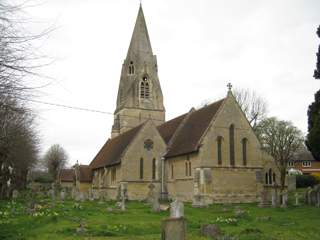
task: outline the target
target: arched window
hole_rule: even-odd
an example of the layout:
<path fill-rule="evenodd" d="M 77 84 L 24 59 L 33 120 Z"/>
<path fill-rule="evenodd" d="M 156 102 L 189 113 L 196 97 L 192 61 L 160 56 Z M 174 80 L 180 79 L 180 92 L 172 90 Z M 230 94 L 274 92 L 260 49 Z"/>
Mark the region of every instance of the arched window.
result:
<path fill-rule="evenodd" d="M 191 172 L 192 170 L 191 165 L 191 161 L 190 160 L 188 164 L 189 176 L 193 175 L 192 174 Z"/>
<path fill-rule="evenodd" d="M 147 76 L 145 76 L 140 83 L 140 98 L 147 99 L 150 97 L 150 84 L 148 80 Z"/>
<path fill-rule="evenodd" d="M 174 166 L 172 162 L 171 167 L 171 179 L 175 178 L 174 177 Z"/>
<path fill-rule="evenodd" d="M 242 153 L 243 165 L 246 166 L 247 164 L 247 142 L 248 142 L 247 138 L 243 138 L 245 139 L 242 139 Z"/>
<path fill-rule="evenodd" d="M 230 158 L 230 165 L 233 166 L 235 165 L 235 150 L 234 141 L 235 143 L 234 138 L 234 134 L 235 128 L 234 130 L 234 125 L 232 124 L 229 129 L 229 136 Z"/>
<path fill-rule="evenodd" d="M 218 136 L 217 141 L 217 153 L 218 165 L 221 165 L 222 163 L 222 136 Z"/>
<path fill-rule="evenodd" d="M 269 184 L 272 185 L 272 169 L 269 169 L 268 175 L 269 179 Z"/>
<path fill-rule="evenodd" d="M 134 66 L 132 60 L 129 65 L 129 75 L 135 74 L 134 73 Z"/>
<path fill-rule="evenodd" d="M 143 166 L 144 168 L 143 164 L 144 166 L 144 162 L 143 158 L 140 158 L 140 179 L 143 179 Z"/>
<path fill-rule="evenodd" d="M 276 175 L 277 174 L 273 173 L 273 181 L 275 184 L 276 180 Z"/>
<path fill-rule="evenodd" d="M 266 171 L 265 176 L 265 184 L 268 185 L 268 181 L 269 177 L 268 179 L 268 173 Z"/>
<path fill-rule="evenodd" d="M 188 162 L 186 160 L 185 165 L 185 176 L 188 176 Z"/>
<path fill-rule="evenodd" d="M 153 158 L 152 163 L 152 179 L 155 180 L 156 178 L 156 160 L 157 159 Z"/>

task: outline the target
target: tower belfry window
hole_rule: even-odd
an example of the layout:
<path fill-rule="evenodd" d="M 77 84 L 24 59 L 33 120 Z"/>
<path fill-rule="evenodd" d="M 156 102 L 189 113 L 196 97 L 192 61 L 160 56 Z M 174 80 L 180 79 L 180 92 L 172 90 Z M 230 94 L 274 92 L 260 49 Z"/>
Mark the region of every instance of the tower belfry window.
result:
<path fill-rule="evenodd" d="M 145 76 L 140 83 L 140 98 L 147 99 L 150 97 L 150 84 L 147 77 Z"/>
<path fill-rule="evenodd" d="M 129 68 L 129 75 L 133 75 L 135 70 L 134 67 L 133 63 L 134 62 L 130 61 Z"/>

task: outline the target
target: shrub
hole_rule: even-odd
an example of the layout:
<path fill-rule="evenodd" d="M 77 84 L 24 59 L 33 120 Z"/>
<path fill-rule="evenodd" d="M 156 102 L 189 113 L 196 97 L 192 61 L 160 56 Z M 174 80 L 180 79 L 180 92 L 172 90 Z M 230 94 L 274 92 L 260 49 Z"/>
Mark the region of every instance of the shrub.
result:
<path fill-rule="evenodd" d="M 297 188 L 301 188 L 310 187 L 308 186 L 312 187 L 320 182 L 315 176 L 311 175 L 297 175 L 296 178 L 296 184 Z"/>

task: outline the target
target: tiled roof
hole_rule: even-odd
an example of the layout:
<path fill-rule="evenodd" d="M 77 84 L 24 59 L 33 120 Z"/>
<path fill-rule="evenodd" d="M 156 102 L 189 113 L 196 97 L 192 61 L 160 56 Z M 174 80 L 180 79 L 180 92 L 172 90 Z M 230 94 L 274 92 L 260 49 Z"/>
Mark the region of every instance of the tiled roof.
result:
<path fill-rule="evenodd" d="M 121 157 L 124 151 L 139 131 L 143 125 L 142 123 L 141 125 L 140 125 L 125 132 L 116 137 L 107 140 L 107 141 L 89 165 L 91 169 L 95 169 L 114 165 L 119 164 L 121 161 Z"/>
<path fill-rule="evenodd" d="M 311 152 L 306 149 L 305 149 L 301 151 L 300 151 L 293 156 L 293 161 L 302 161 L 304 160 L 313 161 L 315 160 L 311 153 Z"/>
<path fill-rule="evenodd" d="M 175 132 L 183 120 L 187 115 L 188 114 L 184 114 L 182 115 L 164 123 L 157 127 L 158 130 L 160 134 L 166 143 L 167 144 L 168 144 Z"/>
<path fill-rule="evenodd" d="M 61 182 L 73 182 L 74 178 L 74 170 L 72 169 L 61 169 L 60 173 L 59 178 Z"/>
<path fill-rule="evenodd" d="M 186 119 L 182 124 L 184 124 L 178 130 L 166 155 L 167 158 L 194 152 L 198 150 L 199 146 L 199 141 L 204 133 L 208 127 L 211 121 L 217 112 L 224 100 L 223 99 L 190 113 L 189 114 Z"/>

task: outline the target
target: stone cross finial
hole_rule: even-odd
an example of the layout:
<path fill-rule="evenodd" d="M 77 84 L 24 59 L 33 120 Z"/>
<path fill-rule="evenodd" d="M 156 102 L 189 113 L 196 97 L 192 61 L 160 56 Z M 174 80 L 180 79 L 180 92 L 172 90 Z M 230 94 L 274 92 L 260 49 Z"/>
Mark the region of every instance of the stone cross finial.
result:
<path fill-rule="evenodd" d="M 231 91 L 232 87 L 232 85 L 233 84 L 229 83 L 227 85 L 229 91 Z"/>

